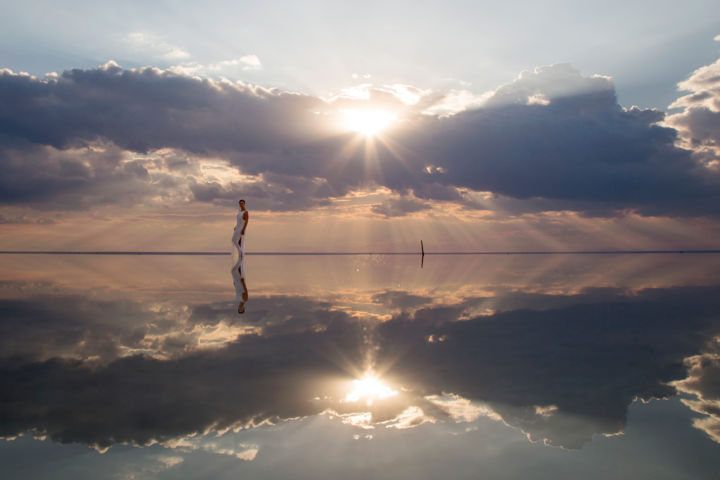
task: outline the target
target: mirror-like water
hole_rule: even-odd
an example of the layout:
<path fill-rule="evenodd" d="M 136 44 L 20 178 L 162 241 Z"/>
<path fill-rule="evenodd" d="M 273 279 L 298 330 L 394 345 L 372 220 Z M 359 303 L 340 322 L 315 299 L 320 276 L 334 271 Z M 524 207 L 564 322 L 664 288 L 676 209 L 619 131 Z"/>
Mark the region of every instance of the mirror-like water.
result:
<path fill-rule="evenodd" d="M 560 478 L 715 478 L 720 462 L 720 255 L 590 255 L 426 256 L 423 267 L 416 256 L 251 256 L 233 268 L 230 257 L 50 256 L 14 255 L 0 257 L 0 437 L 0 461 L 10 478 L 234 478 L 248 474 L 252 478 Z"/>

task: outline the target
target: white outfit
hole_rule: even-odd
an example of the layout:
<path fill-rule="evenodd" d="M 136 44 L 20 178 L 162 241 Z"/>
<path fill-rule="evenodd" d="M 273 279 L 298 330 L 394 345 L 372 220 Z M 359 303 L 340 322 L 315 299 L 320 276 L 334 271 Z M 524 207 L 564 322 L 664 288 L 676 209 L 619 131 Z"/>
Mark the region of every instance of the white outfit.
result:
<path fill-rule="evenodd" d="M 245 279 L 245 274 L 244 259 L 240 259 L 239 263 L 236 263 L 231 272 L 232 274 L 234 286 L 235 288 L 236 298 L 238 302 L 242 302 L 242 295 L 245 290 L 245 288 L 242 281 L 246 280 Z"/>
<path fill-rule="evenodd" d="M 236 226 L 233 233 L 232 240 L 234 246 L 237 250 L 240 256 L 240 257 L 244 256 L 245 250 L 245 235 L 241 235 L 242 229 L 245 224 L 245 220 L 243 216 L 246 211 L 241 210 L 237 215 L 237 219 Z"/>
<path fill-rule="evenodd" d="M 239 261 L 234 266 L 231 272 L 235 289 L 236 303 L 238 307 L 238 313 L 243 313 L 240 308 L 244 307 L 248 297 L 248 293 L 245 281 L 245 277 L 244 258 L 240 257 Z"/>
<path fill-rule="evenodd" d="M 247 289 L 245 285 L 244 255 L 245 249 L 245 235 L 240 234 L 246 224 L 244 216 L 247 210 L 240 210 L 237 215 L 236 225 L 232 237 L 232 241 L 235 248 L 232 250 L 234 265 L 231 272 L 233 279 L 238 307 L 238 313 L 243 313 L 244 310 L 241 311 L 247 298 Z"/>

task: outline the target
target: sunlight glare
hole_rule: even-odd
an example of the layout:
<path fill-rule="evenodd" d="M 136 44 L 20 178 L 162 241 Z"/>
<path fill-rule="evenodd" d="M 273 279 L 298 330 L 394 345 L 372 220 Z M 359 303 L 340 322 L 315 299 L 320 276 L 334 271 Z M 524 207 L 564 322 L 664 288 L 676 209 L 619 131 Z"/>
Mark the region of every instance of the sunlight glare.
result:
<path fill-rule="evenodd" d="M 388 127 L 396 120 L 396 116 L 387 112 L 371 110 L 344 110 L 346 128 L 366 136 L 375 136 Z"/>
<path fill-rule="evenodd" d="M 365 400 L 367 404 L 371 404 L 373 400 L 386 398 L 395 396 L 399 393 L 381 382 L 377 377 L 371 375 L 367 375 L 361 379 L 357 379 L 353 381 L 353 389 L 349 392 L 345 398 L 345 402 L 356 402 L 361 400 Z"/>

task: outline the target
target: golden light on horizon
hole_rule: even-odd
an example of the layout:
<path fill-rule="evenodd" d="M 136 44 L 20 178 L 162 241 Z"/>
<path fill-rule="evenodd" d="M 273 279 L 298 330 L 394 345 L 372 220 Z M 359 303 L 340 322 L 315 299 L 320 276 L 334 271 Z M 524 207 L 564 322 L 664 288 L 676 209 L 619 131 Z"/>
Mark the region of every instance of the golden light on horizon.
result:
<path fill-rule="evenodd" d="M 349 110 L 343 110 L 344 118 L 344 125 L 349 129 L 365 136 L 375 136 L 390 126 L 396 119 L 396 115 L 380 110 Z"/>

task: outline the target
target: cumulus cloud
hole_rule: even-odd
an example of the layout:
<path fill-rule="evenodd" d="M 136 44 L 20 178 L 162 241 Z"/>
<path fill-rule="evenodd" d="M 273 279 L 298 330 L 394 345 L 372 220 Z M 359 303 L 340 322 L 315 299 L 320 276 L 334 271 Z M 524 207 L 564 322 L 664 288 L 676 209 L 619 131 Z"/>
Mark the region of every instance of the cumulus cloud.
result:
<path fill-rule="evenodd" d="M 39 206 L 48 210 L 69 210 L 84 209 L 100 205 L 131 205 L 144 202 L 155 197 L 176 197 L 178 186 L 184 182 L 181 178 L 161 172 L 149 173 L 147 163 L 128 157 L 123 150 L 113 145 L 94 145 L 83 148 L 58 149 L 53 147 L 30 144 L 23 140 L 17 141 L 9 140 L 0 150 L 0 161 L 4 173 L 0 180 L 0 202 L 7 205 L 21 205 Z"/>
<path fill-rule="evenodd" d="M 709 172 L 701 171 L 689 152 L 674 147 L 675 131 L 655 124 L 663 118 L 662 111 L 634 109 L 625 110 L 617 104 L 612 83 L 605 77 L 584 78 L 564 64 L 525 73 L 512 84 L 498 89 L 482 108 L 461 113 L 439 121 L 419 142 L 418 151 L 422 151 L 428 162 L 442 167 L 444 171 L 426 175 L 433 181 L 456 187 L 465 187 L 475 191 L 486 191 L 517 199 L 552 201 L 555 209 L 578 210 L 596 214 L 633 209 L 647 215 L 717 214 L 713 201 L 720 194 L 719 183 Z"/>
<path fill-rule="evenodd" d="M 124 70 L 113 62 L 88 71 L 76 69 L 41 79 L 4 70 L 0 75 L 0 130 L 7 142 L 33 149 L 52 147 L 60 151 L 100 141 L 109 142 L 129 152 L 146 153 L 172 149 L 200 157 L 217 157 L 243 174 L 260 180 L 250 185 L 230 185 L 203 178 L 192 178 L 186 186 L 198 201 L 222 201 L 247 187 L 262 199 L 262 208 L 284 210 L 295 204 L 309 209 L 360 188 L 386 187 L 398 195 L 460 204 L 467 208 L 485 208 L 472 199 L 473 192 L 486 192 L 518 201 L 517 209 L 577 210 L 592 215 L 614 215 L 631 211 L 646 215 L 717 215 L 720 191 L 717 175 L 700 165 L 689 150 L 675 146 L 677 130 L 657 125 L 664 113 L 655 110 L 625 109 L 617 104 L 612 80 L 601 76 L 585 77 L 568 65 L 559 64 L 524 72 L 514 81 L 482 97 L 482 101 L 449 116 L 428 115 L 434 106 L 440 114 L 449 98 L 407 85 L 366 86 L 330 99 L 243 84 L 195 77 L 154 68 Z M 342 111 L 356 108 L 391 110 L 398 120 L 370 147 L 342 126 Z M 407 197 L 375 208 L 380 215 L 390 216 L 421 206 Z M 26 168 L 6 176 L 8 183 L 23 180 L 32 184 L 41 175 L 28 160 Z M 20 201 L 53 198 L 29 192 L 12 195 Z M 242 57 L 237 65 L 257 66 L 255 59 Z M 69 195 L 79 180 L 64 178 Z M 0 163 L 12 162 L 7 151 L 1 150 Z M 693 85 L 709 81 L 698 78 Z"/>
<path fill-rule="evenodd" d="M 669 116 L 666 123 L 679 131 L 684 144 L 698 152 L 698 156 L 705 164 L 720 170 L 720 59 L 712 64 L 698 68 L 685 80 L 678 84 L 678 89 L 690 93 L 681 97 L 670 105 L 670 109 L 683 109 L 678 113 Z"/>

